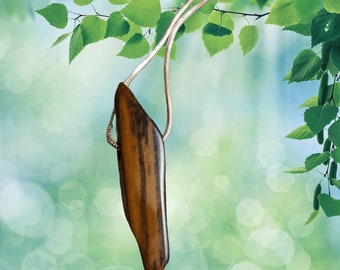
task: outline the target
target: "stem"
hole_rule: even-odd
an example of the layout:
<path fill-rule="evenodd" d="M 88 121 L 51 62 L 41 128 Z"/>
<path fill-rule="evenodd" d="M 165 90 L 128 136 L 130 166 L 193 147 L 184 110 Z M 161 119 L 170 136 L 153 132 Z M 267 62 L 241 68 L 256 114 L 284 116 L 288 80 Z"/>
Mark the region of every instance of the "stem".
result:
<path fill-rule="evenodd" d="M 231 14 L 241 15 L 245 17 L 248 16 L 252 17 L 256 17 L 255 20 L 257 20 L 265 16 L 269 15 L 270 12 L 266 12 L 261 14 L 255 13 L 249 13 L 233 11 L 223 10 L 216 8 L 214 8 L 214 10 L 220 12 L 222 14 L 226 14 L 224 13 Z"/>

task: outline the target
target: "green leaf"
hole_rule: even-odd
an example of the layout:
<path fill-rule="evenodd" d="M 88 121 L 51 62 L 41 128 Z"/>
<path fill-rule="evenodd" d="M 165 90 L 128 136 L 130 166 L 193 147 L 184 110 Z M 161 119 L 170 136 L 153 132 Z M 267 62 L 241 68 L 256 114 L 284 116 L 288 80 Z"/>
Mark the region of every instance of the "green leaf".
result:
<path fill-rule="evenodd" d="M 324 162 L 327 161 L 330 156 L 330 152 L 324 152 L 322 153 L 316 153 L 311 155 L 306 158 L 305 163 L 305 167 L 307 171 L 309 171 L 313 169 Z"/>
<path fill-rule="evenodd" d="M 79 24 L 73 31 L 70 41 L 69 50 L 69 63 L 71 63 L 75 57 L 79 54 L 84 47 L 82 35 L 81 30 L 81 28 Z"/>
<path fill-rule="evenodd" d="M 294 0 L 294 3 L 297 10 L 301 15 L 309 14 L 314 12 L 314 11 L 319 9 L 320 1 L 321 0 Z"/>
<path fill-rule="evenodd" d="M 331 183 L 339 189 L 340 189 L 340 181 L 336 179 L 332 178 L 330 178 Z"/>
<path fill-rule="evenodd" d="M 83 41 L 84 46 L 98 41 L 104 39 L 106 30 L 107 23 L 103 20 L 94 15 L 89 15 L 84 18 L 81 23 L 81 29 Z"/>
<path fill-rule="evenodd" d="M 311 79 L 317 74 L 320 69 L 322 62 L 321 58 L 310 49 L 303 49 L 298 55 L 295 59 L 293 63 L 292 72 L 289 82 L 296 82 L 307 81 Z"/>
<path fill-rule="evenodd" d="M 336 14 L 332 14 L 323 9 L 318 12 L 317 16 L 315 16 L 312 22 L 312 26 L 311 30 L 312 34 L 312 47 L 320 43 L 334 39 L 340 36 L 340 26 L 339 28 L 340 20 L 340 15 Z"/>
<path fill-rule="evenodd" d="M 290 70 L 285 76 L 283 79 L 283 81 L 289 81 L 292 75 L 292 70 Z"/>
<path fill-rule="evenodd" d="M 307 125 L 303 125 L 290 132 L 287 136 L 286 134 L 286 138 L 295 139 L 299 140 L 308 139 L 314 137 L 315 135 L 310 129 Z"/>
<path fill-rule="evenodd" d="M 244 26 L 241 30 L 239 34 L 240 45 L 243 52 L 243 55 L 246 55 L 249 51 L 253 49 L 257 43 L 259 34 L 257 27 L 253 25 L 254 26 L 249 26 Z"/>
<path fill-rule="evenodd" d="M 299 34 L 306 36 L 311 36 L 312 19 L 315 17 L 316 13 L 316 10 L 315 12 L 307 14 L 304 14 L 299 23 L 292 25 L 284 27 L 283 30 L 286 30 L 293 31 Z"/>
<path fill-rule="evenodd" d="M 214 9 L 218 1 L 219 0 L 209 0 L 209 2 L 208 2 L 202 6 L 199 10 L 201 13 L 206 14 L 211 14 L 211 11 L 212 13 Z M 197 1 L 195 2 L 193 3 L 196 4 L 199 2 Z"/>
<path fill-rule="evenodd" d="M 331 13 L 340 13 L 340 1 L 338 0 L 323 0 L 324 6 L 327 11 Z"/>
<path fill-rule="evenodd" d="M 228 29 L 214 23 L 207 23 L 203 28 L 203 33 L 209 35 L 221 37 L 224 36 L 229 35 L 233 32 L 232 31 Z"/>
<path fill-rule="evenodd" d="M 121 10 L 122 14 L 138 25 L 144 27 L 155 27 L 161 13 L 161 9 L 160 2 L 159 0 L 150 0 L 146 1 L 136 0 L 132 0 Z"/>
<path fill-rule="evenodd" d="M 164 12 L 161 14 L 156 26 L 156 31 L 155 44 L 157 44 L 163 36 L 169 25 L 175 15 L 173 12 L 167 11 L 168 12 Z M 184 28 L 183 24 L 179 29 L 176 35 L 175 40 L 176 40 L 181 36 L 183 35 L 185 26 Z"/>
<path fill-rule="evenodd" d="M 62 4 L 58 3 L 53 3 L 42 9 L 35 11 L 44 17 L 49 23 L 51 25 L 57 28 L 65 28 L 67 24 L 68 20 L 68 14 L 66 6 Z"/>
<path fill-rule="evenodd" d="M 333 96 L 334 100 L 336 106 L 340 106 L 340 83 L 335 83 L 335 87 L 334 84 L 329 85 L 328 87 L 332 88 L 331 90 L 335 92 L 333 92 Z M 333 89 L 334 87 L 334 90 Z"/>
<path fill-rule="evenodd" d="M 264 8 L 262 7 L 269 1 L 267 0 L 256 0 L 256 2 L 260 8 Z"/>
<path fill-rule="evenodd" d="M 185 32 L 187 33 L 196 31 L 198 29 L 202 26 L 203 22 L 203 17 L 202 13 L 198 11 L 199 12 L 195 12 L 193 15 L 188 18 L 184 24 L 185 28 Z"/>
<path fill-rule="evenodd" d="M 306 225 L 313 221 L 318 215 L 320 213 L 320 209 L 314 211 L 313 212 L 307 220 L 306 219 L 305 225 Z"/>
<path fill-rule="evenodd" d="M 305 167 L 296 167 L 298 168 L 293 168 L 285 171 L 285 173 L 297 174 L 306 173 L 307 171 Z"/>
<path fill-rule="evenodd" d="M 128 58 L 139 58 L 143 56 L 149 52 L 150 48 L 150 46 L 143 34 L 137 33 L 128 40 L 121 51 L 118 54 L 118 56 L 122 56 Z"/>
<path fill-rule="evenodd" d="M 107 26 L 106 30 L 105 37 L 120 37 L 125 35 L 128 34 L 128 33 L 130 29 L 130 25 L 128 21 L 126 20 L 125 19 L 120 12 L 114 12 L 112 13 L 111 13 L 109 18 L 107 21 Z"/>
<path fill-rule="evenodd" d="M 330 57 L 335 67 L 339 70 L 340 68 L 340 48 L 338 47 L 333 47 L 330 52 Z"/>
<path fill-rule="evenodd" d="M 327 217 L 336 216 L 340 215 L 340 200 L 336 200 L 329 195 L 324 193 L 323 193 L 318 196 L 320 204 L 320 205 L 324 211 Z"/>
<path fill-rule="evenodd" d="M 270 13 L 266 22 L 268 24 L 274 24 L 282 26 L 287 26 L 294 25 L 300 22 L 301 16 L 296 7 L 294 4 L 294 0 L 276 0 L 273 5 L 270 11 Z"/>
<path fill-rule="evenodd" d="M 129 0 L 109 0 L 109 2 L 115 5 L 120 5 L 125 4 L 129 2 Z"/>
<path fill-rule="evenodd" d="M 332 158 L 338 163 L 340 163 L 340 148 L 337 148 L 333 150 L 331 154 Z"/>
<path fill-rule="evenodd" d="M 80 6 L 84 6 L 89 4 L 94 0 L 73 0 L 74 3 Z"/>
<path fill-rule="evenodd" d="M 333 143 L 336 147 L 340 147 L 340 120 L 338 120 L 332 124 L 329 128 L 328 133 L 329 138 Z"/>
<path fill-rule="evenodd" d="M 338 107 L 336 106 L 316 106 L 310 108 L 305 111 L 304 115 L 304 119 L 306 123 L 313 133 L 317 133 L 320 131 L 333 120 L 334 120 L 338 112 Z"/>
<path fill-rule="evenodd" d="M 59 44 L 71 35 L 71 33 L 66 33 L 58 37 L 56 41 L 51 45 L 51 48 Z"/>
<path fill-rule="evenodd" d="M 126 21 L 128 22 L 130 26 L 129 28 L 129 32 L 126 34 L 125 35 L 116 37 L 117 38 L 125 42 L 126 42 L 133 36 L 138 33 L 141 34 L 142 32 L 142 28 L 131 21 L 129 20 Z"/>
<path fill-rule="evenodd" d="M 234 38 L 232 34 L 220 36 L 210 33 L 211 28 L 208 27 L 208 31 L 203 29 L 202 33 L 202 37 L 204 44 L 210 55 L 211 56 L 212 56 L 221 51 L 228 48 L 233 42 Z M 231 31 L 234 29 L 234 24 L 230 17 L 226 14 L 223 14 L 223 15 L 218 12 L 215 11 L 211 13 L 211 14 L 208 18 L 207 24 L 210 24 L 209 23 L 218 25 L 223 28 L 228 29 Z"/>
<path fill-rule="evenodd" d="M 306 108 L 313 107 L 318 105 L 318 96 L 314 96 L 310 98 L 303 102 L 298 108 Z"/>

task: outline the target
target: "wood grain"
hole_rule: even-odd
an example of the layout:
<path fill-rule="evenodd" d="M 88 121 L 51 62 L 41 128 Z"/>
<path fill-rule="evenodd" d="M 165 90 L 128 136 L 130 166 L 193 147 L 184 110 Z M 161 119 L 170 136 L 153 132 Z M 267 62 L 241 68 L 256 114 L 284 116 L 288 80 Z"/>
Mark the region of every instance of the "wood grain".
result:
<path fill-rule="evenodd" d="M 145 270 L 163 270 L 169 259 L 169 253 L 166 216 L 165 179 L 165 160 L 164 145 L 161 134 L 156 125 L 143 109 L 131 91 L 124 83 L 120 83 L 115 94 L 116 125 L 119 149 L 118 152 L 118 160 L 122 195 L 125 214 L 134 235 L 137 241 L 142 258 Z"/>

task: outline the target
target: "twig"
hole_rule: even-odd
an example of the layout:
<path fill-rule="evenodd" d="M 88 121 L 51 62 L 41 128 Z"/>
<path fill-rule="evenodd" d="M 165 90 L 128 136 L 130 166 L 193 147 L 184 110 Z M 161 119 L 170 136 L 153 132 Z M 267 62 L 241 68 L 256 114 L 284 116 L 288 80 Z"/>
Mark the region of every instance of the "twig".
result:
<path fill-rule="evenodd" d="M 265 16 L 269 15 L 270 12 L 266 12 L 261 14 L 255 13 L 251 13 L 239 12 L 235 11 L 223 10 L 216 8 L 214 8 L 214 10 L 220 12 L 222 14 L 234 14 L 241 15 L 245 17 L 247 16 L 256 17 L 255 20 L 257 20 Z"/>

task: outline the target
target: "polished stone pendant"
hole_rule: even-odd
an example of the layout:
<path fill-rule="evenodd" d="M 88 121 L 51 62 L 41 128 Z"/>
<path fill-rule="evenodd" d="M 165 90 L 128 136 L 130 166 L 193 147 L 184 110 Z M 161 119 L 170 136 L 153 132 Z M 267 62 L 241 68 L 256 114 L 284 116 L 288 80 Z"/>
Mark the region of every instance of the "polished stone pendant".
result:
<path fill-rule="evenodd" d="M 133 233 L 137 241 L 145 269 L 150 270 L 163 270 L 169 259 L 169 252 L 167 231 L 165 189 L 165 157 L 164 144 L 161 133 L 155 123 L 144 110 L 131 91 L 124 83 L 120 83 L 117 89 L 115 96 L 116 129 L 118 138 L 117 142 L 119 146 L 118 151 L 118 161 L 120 177 L 120 182 L 125 215 Z"/>

